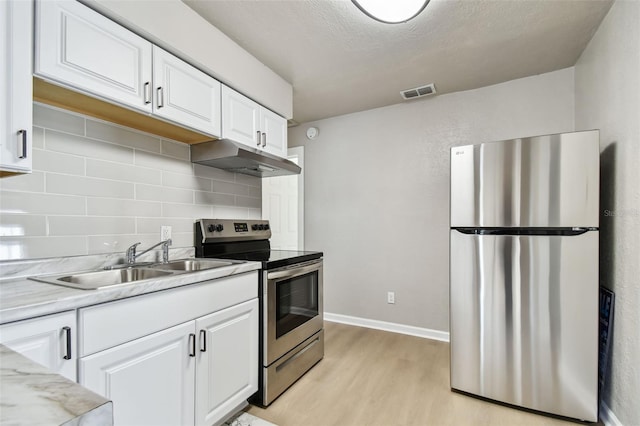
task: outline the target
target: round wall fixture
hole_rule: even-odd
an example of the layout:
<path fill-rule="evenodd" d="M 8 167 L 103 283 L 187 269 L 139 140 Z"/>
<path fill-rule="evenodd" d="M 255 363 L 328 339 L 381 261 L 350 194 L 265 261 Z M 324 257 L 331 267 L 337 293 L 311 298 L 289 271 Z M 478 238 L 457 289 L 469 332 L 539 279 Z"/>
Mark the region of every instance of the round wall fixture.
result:
<path fill-rule="evenodd" d="M 311 140 L 314 140 L 319 134 L 319 129 L 315 127 L 311 127 L 307 129 L 306 134 L 307 138 Z"/>

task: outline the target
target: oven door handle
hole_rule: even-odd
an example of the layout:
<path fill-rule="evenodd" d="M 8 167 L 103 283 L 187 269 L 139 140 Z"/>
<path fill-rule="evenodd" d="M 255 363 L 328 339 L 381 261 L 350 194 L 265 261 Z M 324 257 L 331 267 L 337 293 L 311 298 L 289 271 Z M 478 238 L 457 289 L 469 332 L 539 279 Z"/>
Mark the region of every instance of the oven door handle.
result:
<path fill-rule="evenodd" d="M 267 277 L 268 280 L 279 279 L 286 279 L 291 278 L 309 273 L 315 271 L 319 270 L 322 266 L 322 261 L 319 261 L 307 266 L 293 267 L 289 269 L 278 271 L 268 272 Z"/>

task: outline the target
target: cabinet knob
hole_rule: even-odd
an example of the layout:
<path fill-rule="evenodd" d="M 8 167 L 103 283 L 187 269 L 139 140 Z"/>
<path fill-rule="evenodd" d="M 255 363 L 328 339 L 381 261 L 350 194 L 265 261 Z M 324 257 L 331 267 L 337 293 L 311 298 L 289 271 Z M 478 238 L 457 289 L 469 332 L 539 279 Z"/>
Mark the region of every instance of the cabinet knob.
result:
<path fill-rule="evenodd" d="M 67 326 L 66 326 L 62 328 L 62 330 L 65 336 L 65 354 L 63 355 L 63 359 L 68 360 L 72 359 L 72 351 L 71 332 L 71 328 Z"/>
<path fill-rule="evenodd" d="M 23 159 L 27 158 L 28 153 L 27 140 L 27 130 L 22 129 L 17 132 L 18 135 L 21 135 L 21 153 L 18 157 L 18 158 Z"/>
<path fill-rule="evenodd" d="M 190 333 L 189 336 L 189 348 L 190 348 L 189 352 L 189 356 L 191 357 L 195 357 L 196 353 L 196 346 L 195 348 L 196 342 L 196 336 L 194 333 Z"/>
<path fill-rule="evenodd" d="M 200 352 L 206 352 L 207 348 L 206 347 L 206 330 L 202 329 L 201 331 L 200 329 Z"/>

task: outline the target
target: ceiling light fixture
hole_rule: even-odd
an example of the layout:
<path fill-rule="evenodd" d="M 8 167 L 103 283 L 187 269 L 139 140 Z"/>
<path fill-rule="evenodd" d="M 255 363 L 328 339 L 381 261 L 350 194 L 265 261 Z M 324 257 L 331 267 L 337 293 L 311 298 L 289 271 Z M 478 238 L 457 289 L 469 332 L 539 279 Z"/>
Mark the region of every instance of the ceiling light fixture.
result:
<path fill-rule="evenodd" d="M 385 23 L 403 23 L 409 21 L 422 12 L 429 2 L 429 0 L 352 0 L 352 3 L 358 7 L 363 13 L 376 20 Z"/>

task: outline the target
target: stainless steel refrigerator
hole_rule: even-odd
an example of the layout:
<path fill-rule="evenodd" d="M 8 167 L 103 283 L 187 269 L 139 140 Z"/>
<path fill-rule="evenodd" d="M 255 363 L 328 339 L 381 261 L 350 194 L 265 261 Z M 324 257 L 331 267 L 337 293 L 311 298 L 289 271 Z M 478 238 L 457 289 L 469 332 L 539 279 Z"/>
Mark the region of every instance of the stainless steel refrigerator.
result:
<path fill-rule="evenodd" d="M 454 147 L 451 151 L 450 222 L 450 301 L 451 389 L 526 408 L 592 422 L 598 420 L 598 311 L 599 131 L 584 131 Z"/>

